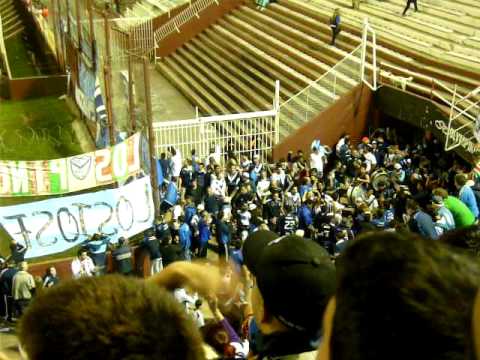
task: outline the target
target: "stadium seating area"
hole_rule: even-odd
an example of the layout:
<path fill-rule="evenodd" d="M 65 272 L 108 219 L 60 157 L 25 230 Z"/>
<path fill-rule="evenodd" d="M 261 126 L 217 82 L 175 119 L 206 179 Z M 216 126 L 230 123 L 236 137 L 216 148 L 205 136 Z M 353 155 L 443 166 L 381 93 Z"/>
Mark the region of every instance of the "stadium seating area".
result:
<path fill-rule="evenodd" d="M 20 33 L 24 30 L 24 25 L 18 13 L 15 8 L 13 0 L 0 0 L 0 15 L 2 22 L 3 31 L 4 39 L 7 40 L 12 37 Z"/>
<path fill-rule="evenodd" d="M 286 101 L 320 77 L 361 43 L 364 18 L 368 19 L 375 29 L 377 37 L 377 63 L 380 69 L 379 75 L 382 81 L 398 86 L 402 81 L 406 90 L 435 99 L 439 96 L 450 100 L 452 95 L 446 88 L 433 83 L 433 78 L 452 90 L 456 86 L 459 94 L 466 94 L 477 86 L 480 78 L 480 43 L 475 25 L 480 21 L 480 5 L 472 1 L 470 5 L 465 2 L 444 1 L 434 4 L 421 2 L 419 13 L 409 13 L 407 17 L 400 16 L 404 5 L 404 0 L 362 2 L 360 11 L 352 10 L 350 0 L 327 1 L 323 0 L 287 0 L 270 4 L 265 12 L 257 11 L 253 2 L 247 3 L 225 16 L 158 64 L 158 70 L 188 98 L 204 114 L 219 114 L 270 109 L 273 97 L 275 80 L 279 79 L 281 83 L 281 102 Z M 319 85 L 318 98 L 312 99 L 324 109 L 329 105 L 328 100 L 342 95 L 357 85 L 358 63 L 352 60 L 349 68 L 343 67 L 338 75 L 337 90 L 335 94 Z M 328 21 L 335 8 L 342 8 L 342 29 L 335 47 L 329 45 L 331 35 Z M 297 128 L 302 124 L 297 121 L 288 128 Z M 370 50 L 367 55 L 371 64 L 372 57 Z M 303 109 L 308 108 L 309 104 L 302 104 Z M 287 132 L 283 128 L 281 137 Z"/>

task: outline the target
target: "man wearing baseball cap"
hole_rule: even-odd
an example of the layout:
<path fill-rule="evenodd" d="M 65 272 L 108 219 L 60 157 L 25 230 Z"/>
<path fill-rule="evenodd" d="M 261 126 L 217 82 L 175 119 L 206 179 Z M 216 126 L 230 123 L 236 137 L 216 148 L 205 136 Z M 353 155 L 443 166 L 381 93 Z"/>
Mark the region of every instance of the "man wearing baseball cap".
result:
<path fill-rule="evenodd" d="M 321 331 L 321 315 L 335 290 L 335 269 L 327 252 L 320 246 L 314 242 L 295 235 L 279 236 L 273 232 L 261 230 L 253 233 L 246 240 L 243 247 L 244 262 L 253 276 L 253 287 L 251 293 L 251 302 L 253 318 L 250 324 L 250 332 L 252 345 L 259 359 L 314 359 Z M 252 328 L 258 328 L 257 332 L 252 334 Z"/>

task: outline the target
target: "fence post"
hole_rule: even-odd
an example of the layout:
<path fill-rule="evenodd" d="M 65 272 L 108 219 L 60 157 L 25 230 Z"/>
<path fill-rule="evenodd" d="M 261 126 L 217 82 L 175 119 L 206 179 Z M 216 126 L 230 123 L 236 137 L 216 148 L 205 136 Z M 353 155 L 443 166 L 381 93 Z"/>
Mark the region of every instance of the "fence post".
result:
<path fill-rule="evenodd" d="M 368 32 L 367 34 L 368 24 L 368 18 L 364 18 L 364 25 L 362 37 L 362 45 L 361 60 L 360 64 L 361 80 L 362 82 L 365 81 L 365 70 L 365 62 L 367 46 Z"/>
<path fill-rule="evenodd" d="M 76 14 L 77 29 L 78 45 L 78 49 L 81 54 L 82 51 L 82 27 L 80 19 L 80 5 L 79 0 L 75 0 Z"/>
<path fill-rule="evenodd" d="M 104 80 L 106 95 L 107 115 L 109 130 L 109 135 L 110 145 L 115 145 L 115 129 L 113 116 L 112 95 L 111 84 L 112 80 L 111 67 L 110 37 L 110 26 L 107 14 L 105 11 L 103 14 L 104 18 L 106 51 L 104 73 Z"/>
<path fill-rule="evenodd" d="M 128 93 L 129 105 L 130 119 L 132 131 L 134 134 L 136 130 L 136 120 L 134 94 L 133 95 L 134 90 L 133 67 L 132 42 L 131 37 L 132 37 L 131 33 L 127 33 L 128 49 L 128 54 L 127 52 L 128 60 Z"/>
<path fill-rule="evenodd" d="M 373 90 L 376 91 L 377 89 L 377 67 L 376 48 L 376 36 L 375 32 L 372 27 L 369 26 L 370 29 L 372 33 L 372 41 L 373 61 Z"/>
<path fill-rule="evenodd" d="M 150 174 L 152 189 L 152 194 L 154 205 L 155 214 L 155 218 L 157 218 L 159 214 L 160 206 L 158 177 L 157 176 L 157 166 L 155 158 L 155 138 L 153 128 L 153 118 L 152 113 L 151 92 L 150 81 L 149 64 L 148 57 L 144 57 L 143 60 L 144 82 L 145 90 L 145 97 L 146 115 L 148 130 L 149 154 L 150 158 L 151 170 Z"/>
<path fill-rule="evenodd" d="M 275 145 L 277 145 L 280 141 L 280 81 L 276 79 L 275 86 L 275 96 L 274 101 L 275 121 L 275 130 L 274 128 L 275 134 Z"/>

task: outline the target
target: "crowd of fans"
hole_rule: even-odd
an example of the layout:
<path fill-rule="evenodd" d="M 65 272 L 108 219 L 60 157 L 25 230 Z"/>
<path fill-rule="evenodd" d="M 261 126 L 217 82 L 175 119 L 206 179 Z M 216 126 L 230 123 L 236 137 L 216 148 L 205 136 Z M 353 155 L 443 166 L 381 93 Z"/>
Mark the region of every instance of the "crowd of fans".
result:
<path fill-rule="evenodd" d="M 146 233 L 140 245 L 150 257 L 152 277 L 142 282 L 131 277 L 97 276 L 105 272 L 108 238 L 97 233 L 71 264 L 74 281 L 58 286 L 54 268 L 44 277 L 43 284 L 52 288 L 36 298 L 22 317 L 19 329 L 21 346 L 31 359 L 42 359 L 61 353 L 63 358 L 81 359 L 93 356 L 114 359 L 142 358 L 205 359 L 204 343 L 214 349 L 216 358 L 239 359 L 255 356 L 259 359 L 406 359 L 474 359 L 475 338 L 471 331 L 475 298 L 480 282 L 478 210 L 480 190 L 466 163 L 444 153 L 441 144 L 428 134 L 414 143 L 402 141 L 393 129 L 377 129 L 354 146 L 347 134 L 331 149 L 314 140 L 309 154 L 298 151 L 273 164 L 255 153 L 251 158 L 227 150 L 225 157 L 215 148 L 206 159 L 199 159 L 194 150 L 187 159 L 173 147 L 159 159 L 161 204 L 161 215 Z M 116 269 L 122 275 L 133 275 L 132 252 L 127 239 L 121 238 L 111 253 Z M 53 328 L 58 328 L 53 349 L 45 334 Z M 2 286 L 10 277 L 5 270 L 0 276 Z M 19 304 L 19 316 L 26 307 Z"/>

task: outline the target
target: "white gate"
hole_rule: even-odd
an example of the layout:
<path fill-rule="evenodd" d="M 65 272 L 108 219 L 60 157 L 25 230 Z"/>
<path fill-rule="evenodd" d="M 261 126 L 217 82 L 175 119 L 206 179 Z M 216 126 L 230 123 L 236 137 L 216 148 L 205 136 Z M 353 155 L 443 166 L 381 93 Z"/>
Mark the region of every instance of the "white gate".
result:
<path fill-rule="evenodd" d="M 232 151 L 236 154 L 244 154 L 250 157 L 254 154 L 259 154 L 264 160 L 269 157 L 276 142 L 278 131 L 278 124 L 276 120 L 277 110 L 265 111 L 204 117 L 199 117 L 195 119 L 159 122 L 153 124 L 155 136 L 155 148 L 157 157 L 171 146 L 179 149 L 185 158 L 194 150 L 201 159 L 205 159 L 215 148 L 223 156 Z"/>

